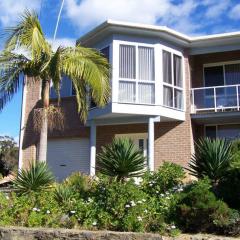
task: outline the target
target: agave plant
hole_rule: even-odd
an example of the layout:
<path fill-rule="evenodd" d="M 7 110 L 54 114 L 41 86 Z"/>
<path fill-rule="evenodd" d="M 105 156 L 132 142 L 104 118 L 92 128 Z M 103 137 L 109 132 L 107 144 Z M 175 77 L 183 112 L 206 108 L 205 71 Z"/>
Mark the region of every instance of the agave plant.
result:
<path fill-rule="evenodd" d="M 195 146 L 195 153 L 193 154 L 189 164 L 189 168 L 190 174 L 199 178 L 204 178 L 206 175 L 213 183 L 217 184 L 219 180 L 225 177 L 230 167 L 233 157 L 232 147 L 230 142 L 224 139 L 217 139 L 203 138 L 198 141 Z"/>
<path fill-rule="evenodd" d="M 146 164 L 146 159 L 143 155 L 141 151 L 137 149 L 133 142 L 129 139 L 125 138 L 115 138 L 111 144 L 102 147 L 102 152 L 97 155 L 97 171 L 104 175 L 110 176 L 111 177 L 115 177 L 118 181 L 122 181 L 127 178 L 135 177 L 139 177 L 145 172 Z"/>
<path fill-rule="evenodd" d="M 19 170 L 17 177 L 13 182 L 14 186 L 16 190 L 19 194 L 27 194 L 31 192 L 38 192 L 46 189 L 50 187 L 50 186 L 54 181 L 54 177 L 50 170 L 49 169 L 46 163 L 42 162 L 36 162 L 38 163 L 31 164 L 29 168 L 27 169 L 23 169 Z"/>

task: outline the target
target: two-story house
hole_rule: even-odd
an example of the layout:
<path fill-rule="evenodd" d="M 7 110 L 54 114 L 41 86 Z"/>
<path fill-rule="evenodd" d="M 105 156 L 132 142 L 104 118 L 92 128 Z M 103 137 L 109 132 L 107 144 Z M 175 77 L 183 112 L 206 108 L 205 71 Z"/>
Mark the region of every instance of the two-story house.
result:
<path fill-rule="evenodd" d="M 111 142 L 114 137 L 130 137 L 148 159 L 149 170 L 157 169 L 163 161 L 170 161 L 186 166 L 194 150 L 194 141 L 202 136 L 236 138 L 240 133 L 239 93 L 240 89 L 240 32 L 212 35 L 200 37 L 190 37 L 165 27 L 114 21 L 108 20 L 77 40 L 81 45 L 99 49 L 108 59 L 112 67 L 111 72 L 111 101 L 103 108 L 97 108 L 93 105 L 89 112 L 87 124 L 83 125 L 79 119 L 77 112 L 74 94 L 71 83 L 68 79 L 63 79 L 61 91 L 62 105 L 65 115 L 65 126 L 63 130 L 49 132 L 47 156 L 47 162 L 57 178 L 61 180 L 76 170 L 95 175 L 96 155 L 103 145 Z M 38 137 L 33 128 L 33 110 L 36 106 L 40 98 L 40 87 L 25 84 L 23 95 L 19 168 L 23 167 L 36 159 L 38 143 Z M 56 94 L 51 91 L 52 102 Z"/>

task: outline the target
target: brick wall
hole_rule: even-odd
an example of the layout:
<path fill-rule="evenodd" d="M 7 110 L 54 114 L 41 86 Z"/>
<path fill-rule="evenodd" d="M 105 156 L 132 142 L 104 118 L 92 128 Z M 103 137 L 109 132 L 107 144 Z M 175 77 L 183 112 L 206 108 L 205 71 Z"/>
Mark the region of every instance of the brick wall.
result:
<path fill-rule="evenodd" d="M 190 115 L 190 101 L 189 96 L 190 80 L 188 56 L 186 52 L 185 57 L 185 78 L 186 83 L 185 87 L 186 95 L 186 120 L 182 122 L 165 122 L 155 123 L 155 168 L 157 168 L 165 161 L 170 161 L 186 166 L 187 162 L 188 162 L 193 151 L 193 137 L 191 120 Z M 29 84 L 26 99 L 27 97 L 27 104 L 25 115 L 25 120 L 26 128 L 24 136 L 23 153 L 23 160 L 26 164 L 31 161 L 35 160 L 36 152 L 36 147 L 35 147 L 39 140 L 38 133 L 34 132 L 32 123 L 33 108 L 38 107 L 39 105 L 40 88 L 36 86 L 30 86 Z M 77 113 L 77 107 L 74 98 L 70 97 L 68 98 L 64 98 L 61 103 L 65 114 L 65 128 L 62 130 L 56 130 L 49 132 L 49 138 L 59 138 L 82 137 L 89 137 L 89 128 L 83 126 Z M 101 146 L 102 146 L 112 141 L 115 134 L 134 133 L 148 133 L 148 128 L 147 124 L 130 124 L 126 125 L 97 126 L 97 150 L 99 153 Z"/>

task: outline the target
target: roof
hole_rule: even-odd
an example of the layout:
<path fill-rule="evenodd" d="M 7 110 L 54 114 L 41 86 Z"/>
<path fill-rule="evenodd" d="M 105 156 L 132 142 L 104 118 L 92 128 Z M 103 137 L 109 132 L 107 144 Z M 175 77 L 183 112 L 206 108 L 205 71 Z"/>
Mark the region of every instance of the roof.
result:
<path fill-rule="evenodd" d="M 131 34 L 145 36 L 160 37 L 164 39 L 174 43 L 180 46 L 189 48 L 200 47 L 209 47 L 218 45 L 235 44 L 240 44 L 240 32 L 235 32 L 218 34 L 202 36 L 198 36 L 192 37 L 181 33 L 165 26 L 160 26 L 144 24 L 135 23 L 119 21 L 111 20 L 107 20 L 86 34 L 79 38 L 77 42 L 84 45 L 90 42 L 96 42 L 108 34 L 112 34 L 116 33 L 123 34 Z"/>

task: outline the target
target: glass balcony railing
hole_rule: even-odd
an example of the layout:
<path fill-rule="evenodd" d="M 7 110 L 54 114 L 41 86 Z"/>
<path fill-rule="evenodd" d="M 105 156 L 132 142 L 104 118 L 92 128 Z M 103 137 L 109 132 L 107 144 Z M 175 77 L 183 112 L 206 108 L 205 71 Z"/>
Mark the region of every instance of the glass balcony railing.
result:
<path fill-rule="evenodd" d="M 205 87 L 199 88 L 195 88 L 191 89 L 191 96 L 192 110 L 191 108 L 192 113 L 213 111 L 216 112 L 224 111 L 229 110 L 235 110 L 239 111 L 239 105 L 240 105 L 239 101 L 240 85 L 224 85 L 226 86 Z"/>

